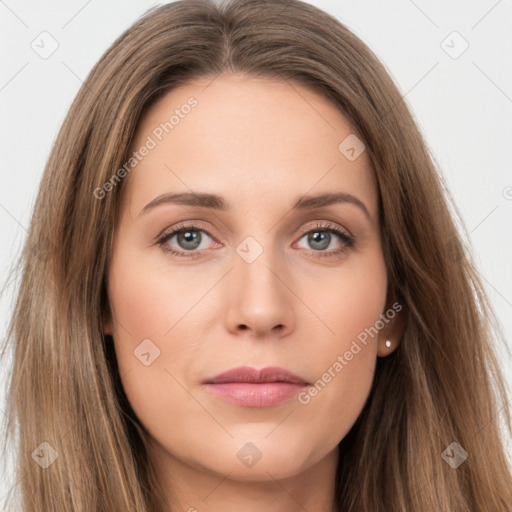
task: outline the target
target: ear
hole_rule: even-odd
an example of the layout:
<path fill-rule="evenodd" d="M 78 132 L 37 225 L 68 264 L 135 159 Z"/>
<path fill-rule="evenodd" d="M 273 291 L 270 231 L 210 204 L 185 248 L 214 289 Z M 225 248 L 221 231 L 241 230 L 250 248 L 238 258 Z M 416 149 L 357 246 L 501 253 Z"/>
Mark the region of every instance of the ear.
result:
<path fill-rule="evenodd" d="M 104 322 L 103 327 L 104 325 L 103 331 L 105 335 L 112 335 L 112 331 L 111 322 L 110 320 L 106 322 Z"/>
<path fill-rule="evenodd" d="M 103 331 L 104 335 L 112 335 L 112 316 L 110 312 L 110 308 L 108 308 L 108 310 L 103 312 L 102 319 Z"/>
<path fill-rule="evenodd" d="M 378 334 L 377 353 L 379 357 L 385 357 L 392 353 L 399 345 L 403 335 L 405 326 L 404 318 L 405 318 L 403 306 L 397 301 L 388 305 L 382 316 L 386 319 L 384 326 Z"/>

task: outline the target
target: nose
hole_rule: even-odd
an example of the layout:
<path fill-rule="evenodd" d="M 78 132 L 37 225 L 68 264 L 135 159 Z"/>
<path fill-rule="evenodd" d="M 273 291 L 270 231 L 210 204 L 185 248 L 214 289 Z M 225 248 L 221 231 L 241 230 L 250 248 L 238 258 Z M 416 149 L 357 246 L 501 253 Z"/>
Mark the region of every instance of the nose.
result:
<path fill-rule="evenodd" d="M 226 314 L 226 323 L 228 331 L 238 335 L 245 333 L 256 338 L 283 337 L 294 331 L 295 326 L 294 299 L 289 274 L 285 269 L 284 265 L 271 255 L 269 251 L 264 251 L 256 260 L 250 263 L 235 254 L 233 267 L 226 285 L 228 289 L 228 306 Z"/>

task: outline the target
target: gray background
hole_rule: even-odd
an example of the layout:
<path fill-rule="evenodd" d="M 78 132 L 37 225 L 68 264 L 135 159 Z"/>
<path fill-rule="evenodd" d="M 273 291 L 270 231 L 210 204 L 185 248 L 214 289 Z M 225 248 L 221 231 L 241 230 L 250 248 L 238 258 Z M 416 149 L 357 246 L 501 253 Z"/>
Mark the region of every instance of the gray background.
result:
<path fill-rule="evenodd" d="M 440 166 L 464 220 L 481 276 L 510 346 L 512 337 L 512 155 L 510 150 L 512 138 L 512 61 L 511 0 L 453 0 L 449 2 L 420 0 L 360 1 L 315 1 L 309 2 L 335 15 L 370 46 L 384 63 L 403 93 Z M 43 168 L 60 125 L 81 84 L 94 64 L 118 35 L 156 2 L 128 0 L 55 0 L 47 2 L 0 0 L 0 118 L 2 122 L 0 128 L 0 283 L 7 281 L 10 267 L 23 242 Z M 9 285 L 0 303 L 0 334 L 4 337 L 15 286 Z M 0 508 L 12 484 L 6 475 L 0 475 Z M 509 356 L 502 352 L 502 365 L 512 386 L 512 362 Z M 53 44 L 59 47 L 49 56 L 37 54 L 51 49 Z M 0 385 L 6 378 L 6 367 L 0 369 Z M 3 414 L 4 391 L 0 391 L 0 414 Z"/>

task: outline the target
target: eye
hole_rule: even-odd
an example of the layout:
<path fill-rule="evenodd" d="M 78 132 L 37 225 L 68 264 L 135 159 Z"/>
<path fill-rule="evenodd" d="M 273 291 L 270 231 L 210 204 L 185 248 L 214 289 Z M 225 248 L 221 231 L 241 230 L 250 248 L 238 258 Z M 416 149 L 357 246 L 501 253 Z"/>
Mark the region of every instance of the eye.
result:
<path fill-rule="evenodd" d="M 311 251 L 321 257 L 331 257 L 336 256 L 346 251 L 354 246 L 355 240 L 348 232 L 334 225 L 318 223 L 312 229 L 307 230 L 301 229 L 301 231 L 306 233 L 300 240 L 305 239 L 312 249 Z M 338 246 L 329 251 L 324 250 L 337 240 L 338 238 Z"/>
<path fill-rule="evenodd" d="M 193 257 L 200 257 L 203 250 L 205 250 L 210 246 L 213 239 L 206 231 L 202 225 L 189 223 L 191 224 L 180 224 L 165 231 L 159 238 L 157 242 L 161 247 L 163 251 L 178 257 L 188 258 Z M 353 247 L 355 243 L 354 237 L 347 231 L 333 224 L 328 224 L 318 223 L 309 229 L 300 229 L 304 234 L 299 241 L 306 239 L 306 243 L 310 245 L 309 252 L 315 256 L 320 257 L 335 257 Z M 338 240 L 338 246 L 327 250 L 335 241 Z"/>
<path fill-rule="evenodd" d="M 158 243 L 164 251 L 180 257 L 193 257 L 200 256 L 199 251 L 205 249 L 209 246 L 208 239 L 212 240 L 211 236 L 200 226 L 195 224 L 189 224 L 185 225 L 181 224 L 169 230 L 165 231 L 159 239 Z M 178 247 L 171 245 L 173 238 Z"/>

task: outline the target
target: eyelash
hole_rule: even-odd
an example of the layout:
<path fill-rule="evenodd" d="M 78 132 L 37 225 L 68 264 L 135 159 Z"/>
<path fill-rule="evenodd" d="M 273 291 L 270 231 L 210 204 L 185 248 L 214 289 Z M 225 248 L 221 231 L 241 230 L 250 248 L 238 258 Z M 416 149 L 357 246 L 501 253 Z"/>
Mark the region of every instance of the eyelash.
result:
<path fill-rule="evenodd" d="M 339 228 L 334 225 L 317 222 L 315 225 L 307 229 L 301 229 L 300 231 L 302 234 L 301 238 L 312 232 L 323 231 L 336 234 L 341 240 L 343 244 L 341 248 L 329 251 L 316 251 L 311 249 L 310 251 L 319 257 L 325 257 L 330 258 L 338 256 L 355 246 L 355 238 L 346 231 Z M 181 258 L 193 258 L 201 256 L 201 251 L 178 251 L 165 244 L 171 237 L 184 231 L 202 231 L 207 233 L 206 229 L 202 225 L 191 223 L 183 223 L 163 232 L 158 238 L 157 243 L 161 248 L 165 252 Z M 191 254 L 184 255 L 188 252 Z"/>

